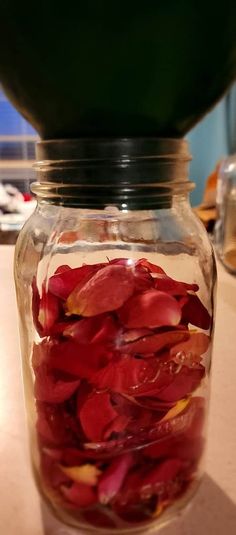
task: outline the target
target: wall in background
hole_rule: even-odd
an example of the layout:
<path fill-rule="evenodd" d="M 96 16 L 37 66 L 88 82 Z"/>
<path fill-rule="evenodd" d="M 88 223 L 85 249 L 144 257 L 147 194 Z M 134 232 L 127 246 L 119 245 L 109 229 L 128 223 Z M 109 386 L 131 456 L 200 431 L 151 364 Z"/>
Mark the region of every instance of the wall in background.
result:
<path fill-rule="evenodd" d="M 190 167 L 190 177 L 196 184 L 196 188 L 191 195 L 191 200 L 193 205 L 197 205 L 201 203 L 206 179 L 213 170 L 218 161 L 229 154 L 236 153 L 236 84 L 234 84 L 224 98 L 219 103 L 187 136 L 190 143 L 190 148 L 193 158 Z"/>

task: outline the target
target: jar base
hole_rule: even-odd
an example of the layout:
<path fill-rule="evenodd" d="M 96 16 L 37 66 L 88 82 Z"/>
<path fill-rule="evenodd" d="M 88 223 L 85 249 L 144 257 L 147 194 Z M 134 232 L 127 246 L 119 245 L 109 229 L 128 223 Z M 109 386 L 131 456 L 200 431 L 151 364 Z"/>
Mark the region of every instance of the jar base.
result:
<path fill-rule="evenodd" d="M 42 515 L 45 535 L 94 535 L 95 533 L 98 535 L 111 535 L 111 530 L 109 529 L 90 526 L 78 522 L 69 515 L 65 510 L 59 509 L 56 505 L 52 504 L 48 497 L 40 490 Z M 151 525 L 146 524 L 141 526 L 115 528 L 113 532 L 117 535 L 150 535 L 157 532 L 173 522 L 180 515 L 185 514 L 192 506 L 192 500 L 197 492 L 202 481 L 202 476 L 201 478 L 193 482 L 188 491 L 178 500 L 162 514 L 160 518 L 155 520 Z"/>

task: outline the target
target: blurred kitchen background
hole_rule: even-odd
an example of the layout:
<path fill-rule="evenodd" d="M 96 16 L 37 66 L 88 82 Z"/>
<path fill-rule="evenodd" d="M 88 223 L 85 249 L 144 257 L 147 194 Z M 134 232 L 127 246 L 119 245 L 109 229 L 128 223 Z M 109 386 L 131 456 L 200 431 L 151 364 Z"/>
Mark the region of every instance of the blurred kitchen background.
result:
<path fill-rule="evenodd" d="M 33 128 L 23 119 L 8 101 L 0 86 L 0 243 L 14 243 L 18 233 L 25 220 L 35 208 L 35 202 L 30 192 L 30 184 L 34 179 L 34 171 L 32 167 L 35 156 L 35 141 L 37 141 L 37 135 Z M 189 133 L 188 138 L 193 159 L 190 168 L 190 179 L 196 183 L 196 187 L 191 196 L 191 203 L 207 228 L 212 231 L 216 216 L 216 186 L 218 174 L 222 160 L 236 152 L 236 84 L 234 84 L 226 95 L 210 113 Z"/>

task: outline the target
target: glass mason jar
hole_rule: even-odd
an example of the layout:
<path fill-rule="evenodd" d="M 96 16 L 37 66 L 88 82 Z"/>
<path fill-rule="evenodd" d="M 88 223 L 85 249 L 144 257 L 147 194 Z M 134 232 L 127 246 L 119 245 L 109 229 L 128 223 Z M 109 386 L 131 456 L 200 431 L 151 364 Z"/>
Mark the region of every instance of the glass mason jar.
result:
<path fill-rule="evenodd" d="M 215 264 L 211 246 L 204 228 L 192 212 L 188 198 L 192 185 L 188 180 L 188 165 L 190 158 L 187 142 L 179 139 L 135 139 L 40 141 L 37 146 L 37 181 L 32 188 L 38 199 L 38 207 L 20 233 L 15 253 L 15 274 L 19 312 L 24 378 L 33 470 L 40 493 L 61 520 L 86 532 L 106 534 L 151 532 L 171 519 L 189 500 L 202 477 L 214 313 Z"/>
<path fill-rule="evenodd" d="M 232 274 L 236 275 L 236 155 L 231 155 L 222 162 L 219 173 L 217 184 L 217 220 L 214 233 L 216 250 L 219 258 L 222 262 L 225 268 Z"/>

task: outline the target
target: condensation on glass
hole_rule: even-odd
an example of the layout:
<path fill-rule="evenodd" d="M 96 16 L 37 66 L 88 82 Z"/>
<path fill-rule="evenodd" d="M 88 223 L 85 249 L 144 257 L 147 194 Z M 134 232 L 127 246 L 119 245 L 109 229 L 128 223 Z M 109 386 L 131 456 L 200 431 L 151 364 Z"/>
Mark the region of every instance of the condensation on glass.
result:
<path fill-rule="evenodd" d="M 203 472 L 214 312 L 215 264 L 211 246 L 204 228 L 190 208 L 188 194 L 192 186 L 188 179 L 188 144 L 182 140 L 126 140 L 88 140 L 44 142 L 38 144 L 37 182 L 33 188 L 38 197 L 38 206 L 19 236 L 15 257 L 15 274 L 19 312 L 23 369 L 33 471 L 40 494 L 59 518 L 67 524 L 92 533 L 147 533 L 162 526 L 187 504 L 199 485 Z"/>

